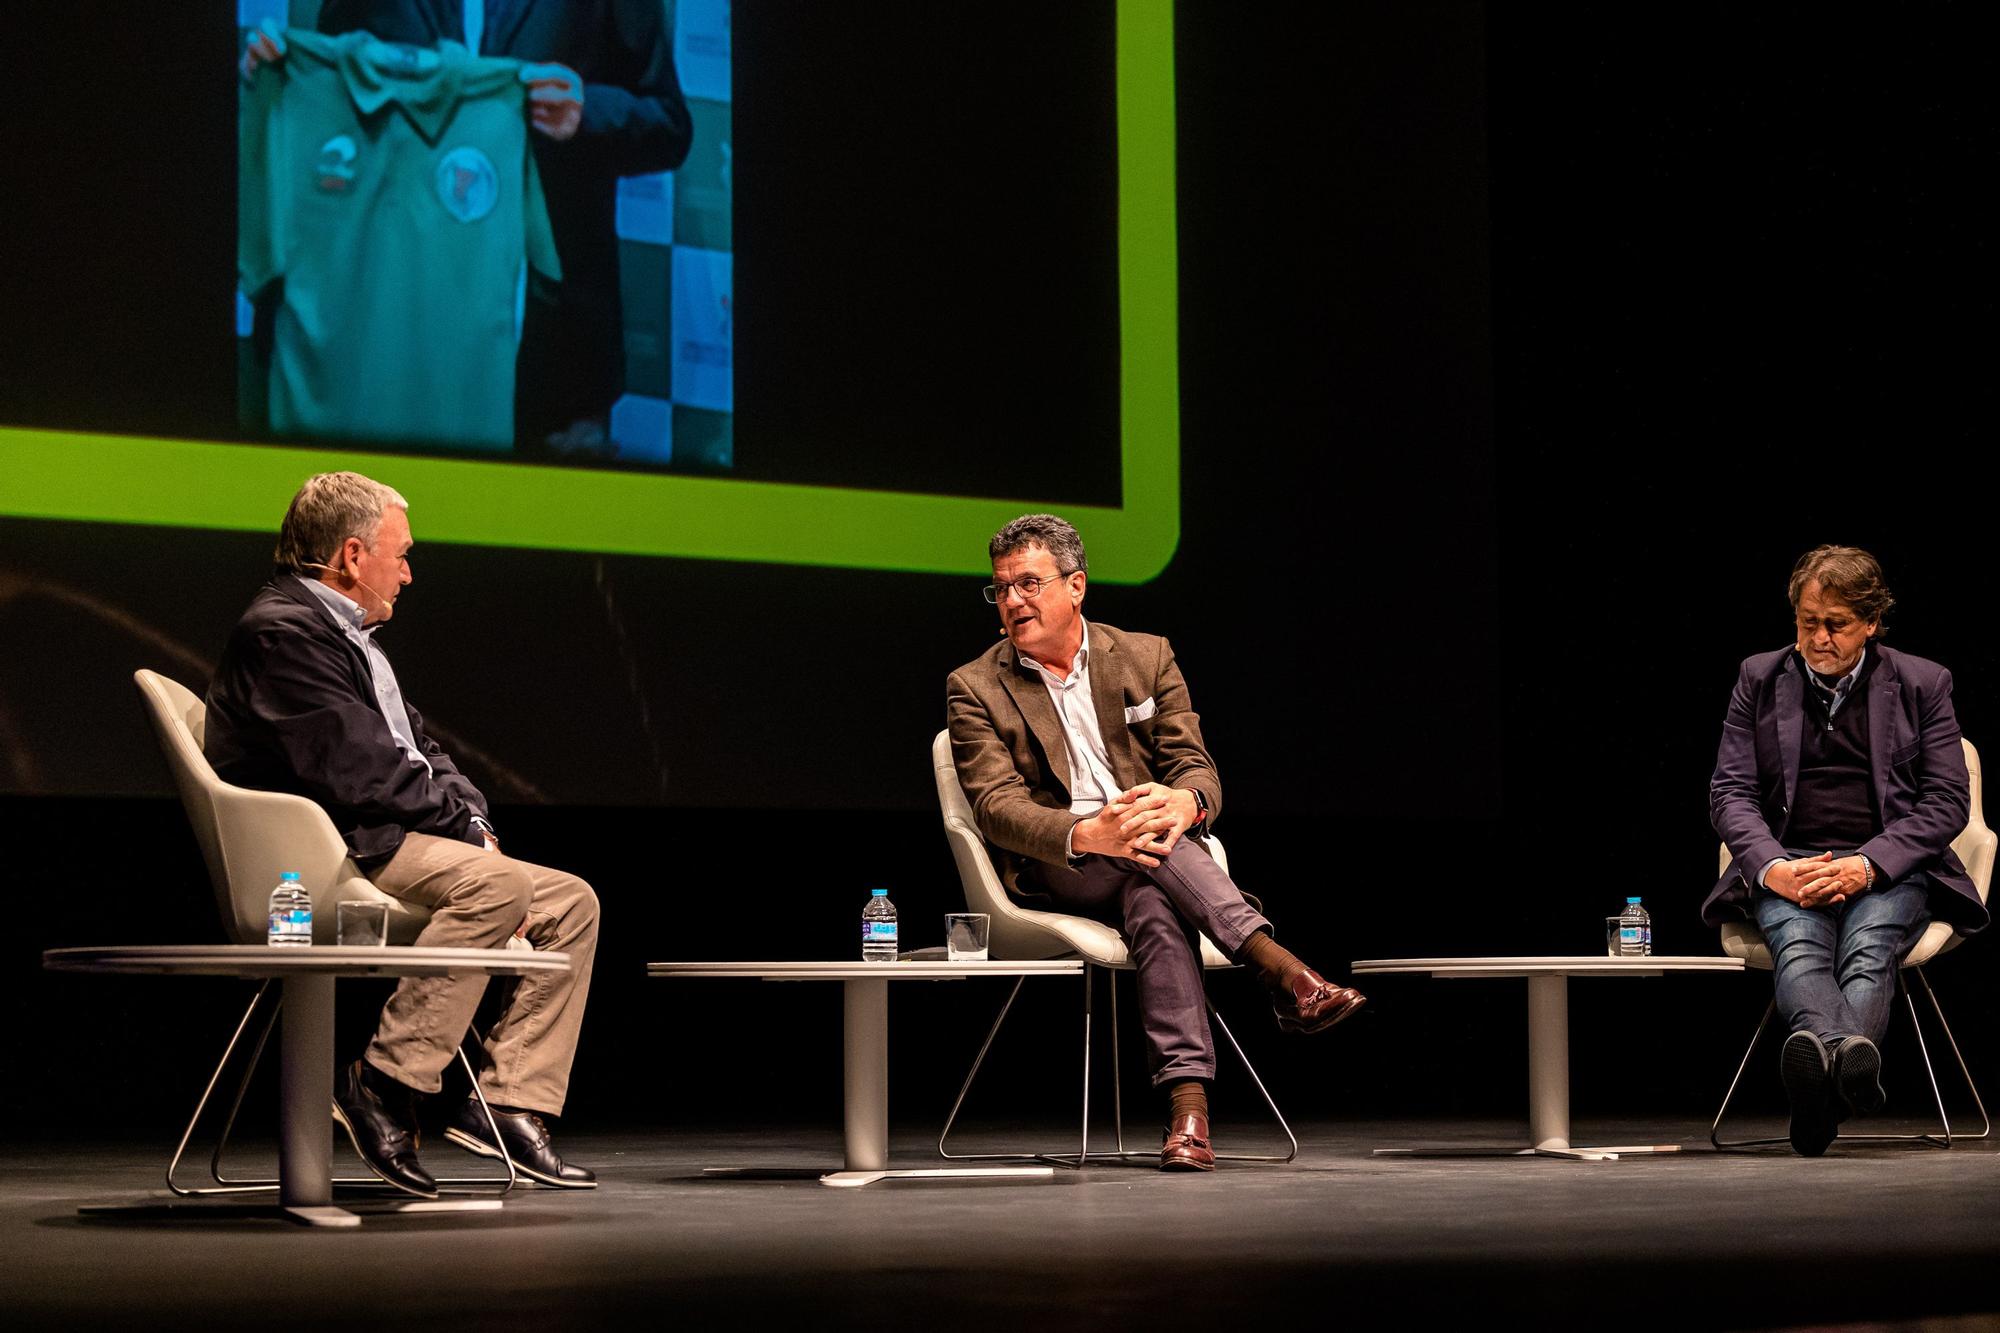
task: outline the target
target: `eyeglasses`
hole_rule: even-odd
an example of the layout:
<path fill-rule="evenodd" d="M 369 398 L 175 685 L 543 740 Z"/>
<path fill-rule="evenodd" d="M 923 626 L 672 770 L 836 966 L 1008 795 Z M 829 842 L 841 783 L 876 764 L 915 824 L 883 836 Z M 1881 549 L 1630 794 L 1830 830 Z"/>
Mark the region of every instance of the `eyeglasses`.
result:
<path fill-rule="evenodd" d="M 1010 589 L 1019 593 L 1023 599 L 1033 599 L 1039 596 L 1044 588 L 1079 571 L 1070 570 L 1061 572 L 1052 579 L 1033 575 L 1024 576 L 1010 583 L 998 583 L 984 587 L 981 592 L 988 604 L 998 604 Z"/>

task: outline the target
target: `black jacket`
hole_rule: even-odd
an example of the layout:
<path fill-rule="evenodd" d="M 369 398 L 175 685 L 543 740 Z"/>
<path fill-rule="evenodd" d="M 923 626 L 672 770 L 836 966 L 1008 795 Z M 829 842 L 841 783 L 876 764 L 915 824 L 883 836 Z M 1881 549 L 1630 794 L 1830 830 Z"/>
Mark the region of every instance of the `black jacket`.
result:
<path fill-rule="evenodd" d="M 426 733 L 420 713 L 404 699 L 415 741 L 432 766 L 430 775 L 410 763 L 379 708 L 365 654 L 335 624 L 325 606 L 291 574 L 279 574 L 259 592 L 233 630 L 208 691 L 204 753 L 222 780 L 239 786 L 304 795 L 325 808 L 359 866 L 369 867 L 389 860 L 409 831 L 482 843 L 470 820 L 488 815 L 485 798 Z"/>

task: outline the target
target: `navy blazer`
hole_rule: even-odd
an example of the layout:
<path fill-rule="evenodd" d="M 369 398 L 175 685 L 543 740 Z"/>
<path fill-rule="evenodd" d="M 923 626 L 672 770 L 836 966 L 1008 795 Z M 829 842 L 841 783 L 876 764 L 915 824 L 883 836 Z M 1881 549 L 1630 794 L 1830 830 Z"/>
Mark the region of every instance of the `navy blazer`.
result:
<path fill-rule="evenodd" d="M 1883 828 L 1859 849 L 1874 864 L 1879 881 L 1897 882 L 1918 870 L 1928 871 L 1938 888 L 1929 904 L 1934 915 L 1968 934 L 1986 927 L 1989 913 L 1951 845 L 1969 819 L 1970 785 L 1951 697 L 1951 673 L 1937 663 L 1870 642 L 1868 649 L 1879 657 L 1868 679 L 1870 781 Z M 1771 859 L 1790 857 L 1785 838 L 1798 782 L 1806 684 L 1795 650 L 1788 648 L 1745 659 L 1729 703 L 1710 791 L 1711 823 L 1733 860 L 1702 906 L 1703 920 L 1712 925 L 1743 916 L 1757 875 Z"/>
<path fill-rule="evenodd" d="M 412 763 L 393 735 L 378 703 L 366 656 L 334 622 L 327 608 L 291 574 L 278 574 L 260 591 L 233 630 L 208 691 L 204 754 L 221 779 L 239 786 L 303 795 L 324 807 L 357 863 L 365 868 L 388 861 L 409 831 L 483 844 L 470 819 L 487 816 L 486 799 L 426 732 L 419 711 L 404 699 L 416 745 L 429 759 L 431 773 Z"/>

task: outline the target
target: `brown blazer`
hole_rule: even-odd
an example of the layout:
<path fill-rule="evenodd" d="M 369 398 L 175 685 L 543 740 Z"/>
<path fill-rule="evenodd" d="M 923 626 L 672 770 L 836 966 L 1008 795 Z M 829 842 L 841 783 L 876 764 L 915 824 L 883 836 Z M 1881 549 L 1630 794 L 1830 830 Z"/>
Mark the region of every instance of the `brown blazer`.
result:
<path fill-rule="evenodd" d="M 956 768 L 983 837 L 1002 850 L 998 865 L 1008 890 L 1021 894 L 1019 876 L 1026 859 L 1062 866 L 1071 825 L 1068 758 L 1055 707 L 1036 668 L 1019 660 L 1010 641 L 1004 640 L 951 674 L 947 683 L 947 721 Z M 1200 791 L 1207 800 L 1211 824 L 1222 810 L 1222 789 L 1168 640 L 1090 621 L 1090 684 L 1113 775 L 1128 788 L 1147 781 Z M 1139 718 L 1150 700 L 1152 715 Z"/>

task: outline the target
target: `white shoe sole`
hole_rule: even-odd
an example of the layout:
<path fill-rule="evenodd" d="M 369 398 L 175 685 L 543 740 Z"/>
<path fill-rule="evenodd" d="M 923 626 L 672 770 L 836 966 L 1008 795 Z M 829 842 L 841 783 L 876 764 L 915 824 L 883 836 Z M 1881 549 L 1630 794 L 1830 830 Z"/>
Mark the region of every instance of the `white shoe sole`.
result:
<path fill-rule="evenodd" d="M 456 1145 L 479 1156 L 497 1160 L 501 1159 L 502 1154 L 490 1145 L 455 1127 L 448 1127 L 444 1133 L 446 1139 Z M 596 1189 L 597 1181 L 578 1182 L 562 1181 L 533 1170 L 518 1159 L 512 1159 L 514 1169 L 521 1175 L 542 1185 L 565 1190 Z"/>

